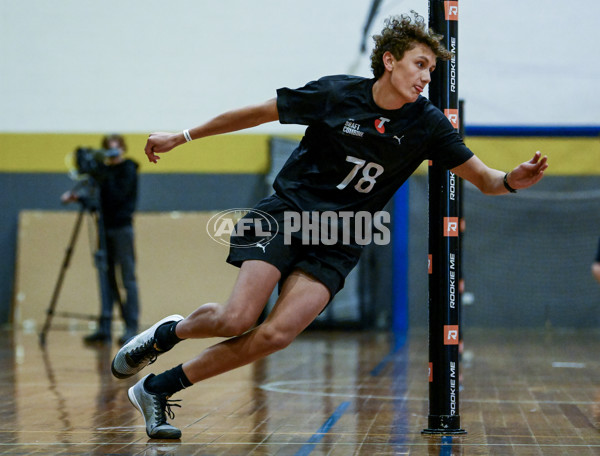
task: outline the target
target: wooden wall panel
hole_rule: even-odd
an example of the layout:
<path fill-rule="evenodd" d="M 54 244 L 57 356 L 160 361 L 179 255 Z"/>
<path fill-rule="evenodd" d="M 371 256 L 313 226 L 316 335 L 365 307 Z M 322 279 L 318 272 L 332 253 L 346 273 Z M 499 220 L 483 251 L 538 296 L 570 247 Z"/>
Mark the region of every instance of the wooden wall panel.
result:
<path fill-rule="evenodd" d="M 137 271 L 141 310 L 141 326 L 148 326 L 164 316 L 174 313 L 186 315 L 204 302 L 225 302 L 237 275 L 237 268 L 224 263 L 229 249 L 210 239 L 206 231 L 206 224 L 212 213 L 187 213 L 141 213 L 136 216 L 135 224 L 137 259 Z M 15 325 L 40 328 L 43 324 L 77 217 L 76 212 L 24 211 L 20 214 L 14 318 Z M 66 270 L 63 284 L 55 311 L 98 315 L 100 304 L 97 274 L 93 259 L 96 232 L 95 225 L 90 216 L 86 215 L 80 230 L 70 265 Z M 80 326 L 86 320 L 55 317 L 52 325 Z M 114 316 L 120 317 L 116 307 Z"/>

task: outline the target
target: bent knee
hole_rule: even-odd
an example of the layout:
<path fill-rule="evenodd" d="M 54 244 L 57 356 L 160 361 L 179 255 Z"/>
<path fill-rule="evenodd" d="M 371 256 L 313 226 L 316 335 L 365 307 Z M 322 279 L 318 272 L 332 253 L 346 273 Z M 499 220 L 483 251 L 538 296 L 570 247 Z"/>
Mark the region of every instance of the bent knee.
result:
<path fill-rule="evenodd" d="M 234 337 L 239 336 L 243 334 L 249 330 L 254 326 L 254 322 L 247 321 L 243 319 L 239 320 L 231 317 L 229 318 L 224 318 L 218 325 L 218 332 L 220 336 L 225 337 Z"/>
<path fill-rule="evenodd" d="M 257 318 L 247 313 L 241 313 L 224 310 L 218 318 L 217 325 L 219 335 L 225 337 L 231 337 L 240 336 L 255 326 Z"/>
<path fill-rule="evenodd" d="M 269 353 L 281 350 L 285 348 L 291 344 L 295 338 L 297 334 L 292 334 L 275 327 L 272 325 L 262 325 L 259 329 L 260 340 L 264 350 Z"/>
<path fill-rule="evenodd" d="M 186 318 L 182 324 L 186 325 L 187 337 L 232 337 L 241 335 L 250 329 L 255 325 L 256 320 L 246 314 L 241 314 L 229 311 L 221 305 L 216 303 L 206 303 Z"/>

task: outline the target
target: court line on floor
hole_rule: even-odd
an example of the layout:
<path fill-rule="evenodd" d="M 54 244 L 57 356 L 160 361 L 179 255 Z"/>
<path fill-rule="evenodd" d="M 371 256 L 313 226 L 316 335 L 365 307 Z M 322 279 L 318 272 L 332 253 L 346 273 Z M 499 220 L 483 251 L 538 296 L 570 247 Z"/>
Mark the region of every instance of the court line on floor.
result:
<path fill-rule="evenodd" d="M 109 442 L 26 442 L 12 443 L 0 442 L 0 448 L 13 447 L 24 447 L 28 446 L 35 447 L 89 447 L 112 446 L 117 445 L 159 447 L 166 444 L 159 443 L 120 441 L 113 441 Z M 545 444 L 533 443 L 529 444 L 509 443 L 465 443 L 453 441 L 452 445 L 456 447 L 510 447 L 557 448 L 600 448 L 600 444 L 591 443 L 573 444 Z M 273 441 L 257 444 L 257 441 L 234 441 L 230 442 L 224 441 L 218 442 L 173 442 L 168 446 L 179 446 L 183 447 L 196 446 L 223 446 L 227 447 L 236 446 L 254 445 L 263 446 L 295 446 L 301 444 L 297 442 L 283 441 L 281 442 Z M 388 444 L 391 448 L 431 446 L 433 442 L 407 442 L 399 444 Z M 356 442 L 335 442 L 334 446 L 355 446 L 360 445 L 364 447 L 373 446 L 380 447 L 382 443 Z M 432 445 L 447 445 L 449 444 L 440 442 Z M 315 443 L 315 448 L 318 448 L 319 443 Z M 330 442 L 323 445 L 332 445 Z"/>
<path fill-rule="evenodd" d="M 428 401 L 429 397 L 394 396 L 350 393 L 338 393 L 308 390 L 286 388 L 287 385 L 300 385 L 321 384 L 325 387 L 330 388 L 334 388 L 337 386 L 329 381 L 319 380 L 293 380 L 289 381 L 282 381 L 272 382 L 259 386 L 259 388 L 266 391 L 308 396 L 350 398 L 389 400 L 416 401 Z M 577 401 L 555 400 L 525 400 L 521 399 L 513 400 L 507 399 L 473 399 L 461 397 L 461 402 L 473 403 L 514 404 L 556 404 L 579 405 L 593 405 L 598 403 L 595 401 Z M 356 385 L 338 385 L 338 387 L 356 387 Z"/>
<path fill-rule="evenodd" d="M 452 456 L 453 443 L 453 439 L 452 436 L 441 436 L 439 456 Z"/>
<path fill-rule="evenodd" d="M 405 334 L 400 333 L 394 335 L 394 342 L 388 353 L 380 362 L 375 368 L 371 370 L 370 375 L 373 376 L 378 376 L 381 372 L 387 365 L 396 355 L 399 351 L 405 344 L 407 339 Z"/>
<path fill-rule="evenodd" d="M 299 450 L 294 456 L 307 456 L 314 450 L 316 446 L 336 423 L 350 405 L 350 402 L 344 402 L 338 406 L 338 407 L 333 413 L 317 431 L 309 439 Z"/>

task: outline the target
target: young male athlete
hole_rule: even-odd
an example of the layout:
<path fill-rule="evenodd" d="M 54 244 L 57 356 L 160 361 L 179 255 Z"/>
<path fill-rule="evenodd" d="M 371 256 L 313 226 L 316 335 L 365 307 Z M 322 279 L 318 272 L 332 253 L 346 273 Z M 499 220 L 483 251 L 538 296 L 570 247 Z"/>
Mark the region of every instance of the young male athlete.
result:
<path fill-rule="evenodd" d="M 373 79 L 345 75 L 325 77 L 296 90 L 285 88 L 277 90 L 277 97 L 260 104 L 228 112 L 183 133 L 155 133 L 150 135 L 145 150 L 149 160 L 156 163 L 160 155 L 187 141 L 247 128 L 274 121 L 307 125 L 306 134 L 275 180 L 273 195 L 263 200 L 255 207 L 282 222 L 286 212 L 327 211 L 353 213 L 364 211 L 373 214 L 379 211 L 424 159 L 438 161 L 457 175 L 470 181 L 486 194 L 496 195 L 528 187 L 539 181 L 548 165 L 538 152 L 533 158 L 507 173 L 489 168 L 468 149 L 445 116 L 420 94 L 429 83 L 438 58 L 448 60 L 451 54 L 440 44 L 441 37 L 426 28 L 423 18 L 416 14 L 414 18 L 405 15 L 389 19 L 381 35 L 375 36 L 376 46 L 372 54 Z M 335 245 L 307 245 L 301 238 L 278 233 L 262 248 L 237 248 L 259 239 L 259 233 L 246 230 L 242 239 L 233 235 L 228 262 L 240 267 L 239 275 L 226 304 L 206 303 L 186 317 L 175 315 L 168 316 L 134 338 L 117 352 L 112 365 L 113 374 L 120 379 L 134 375 L 181 340 L 194 338 L 223 337 L 227 339 L 206 349 L 195 358 L 158 375 L 149 374 L 128 390 L 129 399 L 144 417 L 148 436 L 158 438 L 180 438 L 181 431 L 168 423 L 166 417 L 172 415 L 168 399 L 173 394 L 200 381 L 252 362 L 288 346 L 319 314 L 343 286 L 345 278 L 358 261 L 362 247 L 353 239 L 344 243 L 341 237 Z M 278 281 L 280 292 L 276 305 L 262 324 L 255 325 Z"/>

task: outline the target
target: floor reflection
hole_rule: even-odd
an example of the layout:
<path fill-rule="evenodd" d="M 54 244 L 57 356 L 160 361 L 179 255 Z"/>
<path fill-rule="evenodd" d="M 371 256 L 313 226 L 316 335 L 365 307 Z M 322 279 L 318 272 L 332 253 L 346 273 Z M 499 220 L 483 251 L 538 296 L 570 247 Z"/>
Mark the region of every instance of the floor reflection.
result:
<path fill-rule="evenodd" d="M 465 364 L 461 405 L 461 424 L 469 434 L 458 436 L 421 436 L 428 420 L 427 334 L 415 333 L 404 339 L 385 333 L 341 332 L 307 332 L 285 350 L 259 362 L 203 382 L 181 392 L 182 406 L 172 423 L 184 431 L 181 442 L 148 440 L 140 414 L 129 403 L 125 391 L 139 379 L 116 380 L 109 368 L 117 346 L 84 346 L 80 334 L 54 330 L 44 350 L 39 345 L 35 334 L 0 332 L 0 387 L 4 400 L 0 406 L 3 417 L 0 433 L 3 454 L 170 455 L 209 454 L 230 455 L 312 454 L 352 455 L 401 454 L 459 455 L 464 454 L 592 454 L 600 452 L 600 388 L 600 364 L 590 355 L 600 350 L 600 335 L 521 332 L 468 332 L 469 362 Z M 215 340 L 185 342 L 146 369 L 158 373 L 192 357 Z"/>

